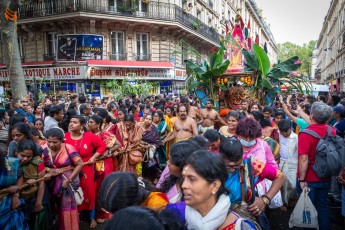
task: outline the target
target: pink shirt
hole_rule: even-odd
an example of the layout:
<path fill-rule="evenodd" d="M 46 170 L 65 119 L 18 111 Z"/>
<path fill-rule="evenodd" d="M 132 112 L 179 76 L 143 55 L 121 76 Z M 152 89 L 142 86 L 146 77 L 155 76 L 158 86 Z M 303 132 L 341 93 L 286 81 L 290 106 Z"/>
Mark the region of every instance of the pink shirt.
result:
<path fill-rule="evenodd" d="M 274 157 L 270 148 L 268 144 L 264 141 L 259 138 L 256 138 L 256 144 L 243 153 L 244 155 L 244 159 L 246 159 L 252 156 L 254 159 L 270 165 L 277 169 L 278 169 L 278 165 L 274 158 Z"/>

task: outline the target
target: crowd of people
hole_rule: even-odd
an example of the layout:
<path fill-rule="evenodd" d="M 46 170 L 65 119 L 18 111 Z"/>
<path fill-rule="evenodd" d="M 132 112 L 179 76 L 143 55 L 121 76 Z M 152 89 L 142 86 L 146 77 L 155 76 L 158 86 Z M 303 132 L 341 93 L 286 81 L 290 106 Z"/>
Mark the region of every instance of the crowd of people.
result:
<path fill-rule="evenodd" d="M 332 133 L 344 138 L 345 128 L 345 101 L 336 95 L 327 97 L 295 94 L 277 97 L 273 106 L 262 106 L 259 101 L 243 100 L 237 109 L 228 111 L 223 118 L 213 107 L 215 103 L 212 99 L 208 99 L 204 108 L 200 104 L 198 99 L 187 96 L 179 98 L 172 95 L 160 95 L 143 98 L 132 95 L 116 101 L 111 94 L 101 100 L 98 96 L 88 100 L 84 95 L 55 99 L 47 97 L 42 101 L 18 100 L 6 104 L 0 111 L 0 229 L 6 229 L 63 229 L 80 229 L 80 219 L 88 220 L 90 229 L 104 223 L 104 229 L 197 229 L 203 230 L 218 229 L 224 230 L 239 229 L 271 229 L 267 209 L 279 208 L 284 212 L 295 204 L 301 191 L 307 186 L 310 190 L 309 195 L 317 210 L 320 229 L 330 229 L 328 206 L 329 191 L 332 198 L 343 205 L 342 215 L 345 216 L 345 169 L 339 176 L 331 178 L 319 178 L 313 170 L 318 139 L 303 130 L 311 130 L 323 137 L 328 131 L 328 127 L 332 127 Z"/>

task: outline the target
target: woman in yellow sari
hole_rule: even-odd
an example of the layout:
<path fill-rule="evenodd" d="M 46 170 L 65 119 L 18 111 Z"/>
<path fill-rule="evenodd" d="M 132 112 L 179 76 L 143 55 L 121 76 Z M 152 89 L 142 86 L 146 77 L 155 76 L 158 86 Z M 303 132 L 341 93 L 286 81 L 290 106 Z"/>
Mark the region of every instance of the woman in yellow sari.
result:
<path fill-rule="evenodd" d="M 175 113 L 174 108 L 174 107 L 170 106 L 172 107 L 167 107 L 165 111 L 165 121 L 169 127 L 170 129 L 170 134 L 169 132 L 168 136 L 172 134 L 174 125 L 176 121 L 178 118 Z M 174 140 L 170 140 L 172 141 L 166 142 L 166 153 L 168 160 L 169 158 L 170 148 L 171 146 L 174 142 Z"/>

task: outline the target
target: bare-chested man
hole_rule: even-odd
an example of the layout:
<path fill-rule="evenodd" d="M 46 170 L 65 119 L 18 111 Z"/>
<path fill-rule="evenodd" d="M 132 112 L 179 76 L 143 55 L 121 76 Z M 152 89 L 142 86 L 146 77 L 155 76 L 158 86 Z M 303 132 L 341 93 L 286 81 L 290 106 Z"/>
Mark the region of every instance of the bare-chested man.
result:
<path fill-rule="evenodd" d="M 178 109 L 179 119 L 175 122 L 173 131 L 172 135 L 171 135 L 164 140 L 163 143 L 164 144 L 169 141 L 175 139 L 175 142 L 180 142 L 178 141 L 186 140 L 194 136 L 198 135 L 197 126 L 195 120 L 191 118 L 186 114 L 188 114 L 187 109 L 184 105 L 181 105 Z"/>
<path fill-rule="evenodd" d="M 211 99 L 208 99 L 206 103 L 206 108 L 201 110 L 201 116 L 203 117 L 203 121 L 201 124 L 199 129 L 200 133 L 204 133 L 208 130 L 210 129 L 214 129 L 215 122 L 218 121 L 222 123 L 223 125 L 227 126 L 227 124 L 213 108 L 213 103 L 215 102 Z"/>
<path fill-rule="evenodd" d="M 181 98 L 181 102 L 188 110 L 188 116 L 195 120 L 198 123 L 196 124 L 201 124 L 202 122 L 202 117 L 200 113 L 200 111 L 197 107 L 190 105 L 190 102 L 188 98 L 184 97 L 185 98 Z"/>

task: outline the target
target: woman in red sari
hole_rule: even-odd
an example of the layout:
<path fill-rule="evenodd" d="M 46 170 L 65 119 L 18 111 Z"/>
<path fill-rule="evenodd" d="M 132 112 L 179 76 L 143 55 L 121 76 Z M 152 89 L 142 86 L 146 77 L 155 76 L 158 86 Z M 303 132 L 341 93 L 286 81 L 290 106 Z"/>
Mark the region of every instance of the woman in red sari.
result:
<path fill-rule="evenodd" d="M 96 185 L 97 183 L 96 192 L 96 197 L 98 197 L 99 189 L 103 181 L 108 175 L 114 171 L 117 171 L 117 167 L 115 170 L 113 167 L 113 159 L 116 159 L 116 167 L 117 165 L 117 161 L 115 156 L 115 151 L 119 149 L 121 146 L 114 135 L 107 131 L 101 129 L 103 121 L 101 116 L 95 115 L 89 119 L 88 126 L 89 131 L 100 137 L 106 145 L 107 149 L 103 156 L 108 157 L 101 161 L 97 161 L 96 166 Z M 96 200 L 96 221 L 99 223 L 103 223 L 105 220 L 110 218 L 109 214 L 101 210 Z"/>
<path fill-rule="evenodd" d="M 53 128 L 48 130 L 46 134 L 47 138 L 47 144 L 43 151 L 42 158 L 48 173 L 44 176 L 51 179 L 48 183 L 50 192 L 54 197 L 54 201 L 57 207 L 59 219 L 59 230 L 79 230 L 79 216 L 76 202 L 74 198 L 74 194 L 71 189 L 71 185 L 76 190 L 79 186 L 79 173 L 83 166 L 82 159 L 73 146 L 64 143 L 64 132 L 59 128 Z M 58 175 L 60 169 L 73 166 L 74 167 L 60 175 Z"/>
<path fill-rule="evenodd" d="M 72 145 L 77 151 L 80 155 L 84 163 L 83 171 L 84 175 L 80 179 L 80 185 L 83 191 L 84 195 L 84 199 L 82 204 L 78 208 L 79 211 L 90 211 L 90 218 L 91 220 L 90 227 L 95 227 L 97 224 L 95 220 L 95 210 L 96 192 L 95 169 L 95 164 L 98 157 L 101 156 L 106 149 L 106 146 L 100 137 L 90 132 L 84 132 L 86 122 L 84 117 L 79 115 L 74 115 L 70 121 L 69 128 L 70 132 L 65 133 L 65 143 Z"/>

